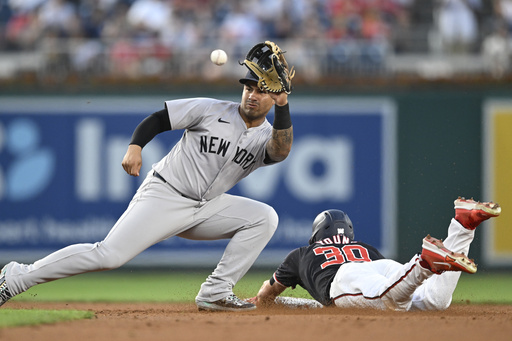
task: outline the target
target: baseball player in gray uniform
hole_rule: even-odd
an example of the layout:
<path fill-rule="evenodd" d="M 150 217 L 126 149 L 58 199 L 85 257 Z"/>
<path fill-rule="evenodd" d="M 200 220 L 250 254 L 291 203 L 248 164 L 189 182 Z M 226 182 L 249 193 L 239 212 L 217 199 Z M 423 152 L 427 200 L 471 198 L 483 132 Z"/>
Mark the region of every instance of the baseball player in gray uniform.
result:
<path fill-rule="evenodd" d="M 240 103 L 206 98 L 196 98 L 165 101 L 165 108 L 145 118 L 136 128 L 121 165 L 129 175 L 138 176 L 142 164 L 141 149 L 158 134 L 170 130 L 185 130 L 182 138 L 163 159 L 154 165 L 122 215 L 103 241 L 92 244 L 78 244 L 65 247 L 31 264 L 9 263 L 2 269 L 0 276 L 0 304 L 38 284 L 84 273 L 118 268 L 154 244 L 174 236 L 195 240 L 230 239 L 223 255 L 215 270 L 202 285 L 196 299 L 199 310 L 218 310 L 241 311 L 257 308 L 254 304 L 242 300 L 233 294 L 233 287 L 245 274 L 274 234 L 278 224 L 278 216 L 273 208 L 266 204 L 246 198 L 224 193 L 259 167 L 275 164 L 285 159 L 290 152 L 293 138 L 287 92 L 270 92 L 258 86 L 259 77 L 250 71 L 240 81 L 244 86 Z M 266 116 L 275 104 L 275 117 L 272 126 Z"/>

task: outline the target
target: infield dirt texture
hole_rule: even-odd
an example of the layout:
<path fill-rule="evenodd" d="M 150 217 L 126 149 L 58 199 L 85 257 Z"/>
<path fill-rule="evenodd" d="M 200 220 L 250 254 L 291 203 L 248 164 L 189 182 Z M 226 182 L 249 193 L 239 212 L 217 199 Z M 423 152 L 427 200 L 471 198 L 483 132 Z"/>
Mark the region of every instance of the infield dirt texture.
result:
<path fill-rule="evenodd" d="M 0 340 L 60 341 L 64 340 L 83 341 L 115 341 L 138 340 L 150 341 L 163 340 L 192 340 L 196 341 L 239 340 L 243 341 L 258 340 L 368 340 L 374 341 L 401 340 L 423 341 L 421 340 L 468 341 L 474 340 L 497 341 L 512 339 L 512 305 L 488 305 L 454 304 L 447 310 L 442 312 L 400 312 L 330 308 L 309 310 L 273 309 L 259 309 L 249 312 L 237 313 L 219 312 L 221 313 L 199 312 L 194 304 L 160 303 L 54 303 L 32 302 L 9 302 L 9 307 L 16 309 L 60 309 L 89 310 L 95 312 L 96 317 L 92 319 L 58 323 L 53 325 L 46 325 L 0 329 Z"/>

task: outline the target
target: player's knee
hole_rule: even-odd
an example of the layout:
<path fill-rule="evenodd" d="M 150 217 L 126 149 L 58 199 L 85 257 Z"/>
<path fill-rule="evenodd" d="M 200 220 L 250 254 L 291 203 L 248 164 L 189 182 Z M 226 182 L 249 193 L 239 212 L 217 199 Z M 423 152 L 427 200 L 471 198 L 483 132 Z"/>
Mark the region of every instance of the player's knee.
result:
<path fill-rule="evenodd" d="M 437 298 L 430 299 L 427 305 L 431 308 L 428 310 L 442 311 L 448 309 L 451 303 L 451 296 L 450 298 L 440 297 L 435 297 Z"/>
<path fill-rule="evenodd" d="M 261 215 L 262 219 L 264 223 L 261 225 L 265 226 L 267 232 L 271 235 L 273 235 L 277 228 L 279 220 L 278 215 L 274 208 L 268 205 L 265 205 L 266 207 L 264 214 Z"/>
<path fill-rule="evenodd" d="M 102 264 L 102 269 L 100 270 L 113 270 L 118 268 L 122 266 L 126 262 L 121 262 L 119 258 L 115 257 L 110 257 L 106 259 L 105 258 Z"/>
<path fill-rule="evenodd" d="M 279 219 L 277 214 L 275 210 L 270 206 L 261 202 L 260 205 L 253 206 L 252 213 L 254 222 L 252 226 L 258 229 L 260 233 L 265 235 L 272 236 L 277 228 Z"/>
<path fill-rule="evenodd" d="M 106 247 L 101 243 L 98 243 L 97 248 L 97 252 L 101 255 L 100 258 L 101 259 L 100 264 L 100 270 L 111 270 L 119 268 L 128 261 L 124 259 L 118 253 L 111 250 Z"/>
<path fill-rule="evenodd" d="M 451 304 L 452 299 L 451 295 L 445 295 L 438 293 L 436 294 L 427 294 L 423 300 L 422 301 L 422 305 L 421 310 L 440 311 L 442 311 L 448 309 Z"/>
<path fill-rule="evenodd" d="M 270 208 L 267 215 L 268 220 L 267 221 L 267 235 L 269 240 L 271 239 L 277 229 L 279 220 L 278 215 L 275 210 L 271 207 Z"/>
<path fill-rule="evenodd" d="M 277 228 L 279 220 L 279 218 L 277 213 L 271 206 L 270 209 L 268 216 L 269 216 L 269 227 L 271 230 L 273 234 Z"/>

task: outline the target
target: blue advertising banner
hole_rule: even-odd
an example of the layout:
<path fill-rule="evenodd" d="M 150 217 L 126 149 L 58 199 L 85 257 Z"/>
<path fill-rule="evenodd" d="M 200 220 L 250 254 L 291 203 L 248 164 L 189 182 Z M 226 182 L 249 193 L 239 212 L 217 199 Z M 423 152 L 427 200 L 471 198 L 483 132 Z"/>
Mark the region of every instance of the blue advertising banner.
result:
<path fill-rule="evenodd" d="M 13 259 L 30 262 L 55 250 L 74 243 L 101 241 L 121 214 L 152 164 L 164 156 L 181 136 L 181 130 L 160 134 L 143 149 L 143 168 L 140 179 L 128 176 L 120 165 L 135 126 L 147 115 L 162 108 L 165 98 L 109 98 L 0 98 L 0 261 L 5 262 Z M 325 209 L 336 208 L 347 212 L 354 223 L 356 238 L 373 244 L 389 257 L 396 255 L 395 230 L 395 180 L 396 138 L 395 109 L 393 103 L 383 98 L 357 100 L 348 98 L 295 98 L 291 104 L 294 129 L 294 146 L 288 159 L 277 165 L 259 169 L 234 187 L 229 193 L 245 196 L 268 203 L 275 208 L 281 218 L 279 228 L 256 264 L 277 265 L 290 250 L 306 243 L 311 233 L 311 224 L 316 215 Z M 157 265 L 162 264 L 196 265 L 217 264 L 227 241 L 202 242 L 186 240 L 175 237 L 155 245 L 135 259 L 133 263 Z"/>

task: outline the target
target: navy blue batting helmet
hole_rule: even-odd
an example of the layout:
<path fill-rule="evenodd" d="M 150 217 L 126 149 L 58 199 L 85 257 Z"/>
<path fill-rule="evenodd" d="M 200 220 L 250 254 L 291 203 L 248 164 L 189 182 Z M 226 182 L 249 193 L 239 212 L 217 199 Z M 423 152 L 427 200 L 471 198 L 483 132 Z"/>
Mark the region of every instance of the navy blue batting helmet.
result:
<path fill-rule="evenodd" d="M 340 210 L 332 209 L 321 212 L 318 214 L 313 223 L 312 228 L 312 234 L 308 244 L 312 244 L 316 242 L 332 236 L 341 234 L 353 240 L 354 236 L 353 224 L 347 214 Z"/>

